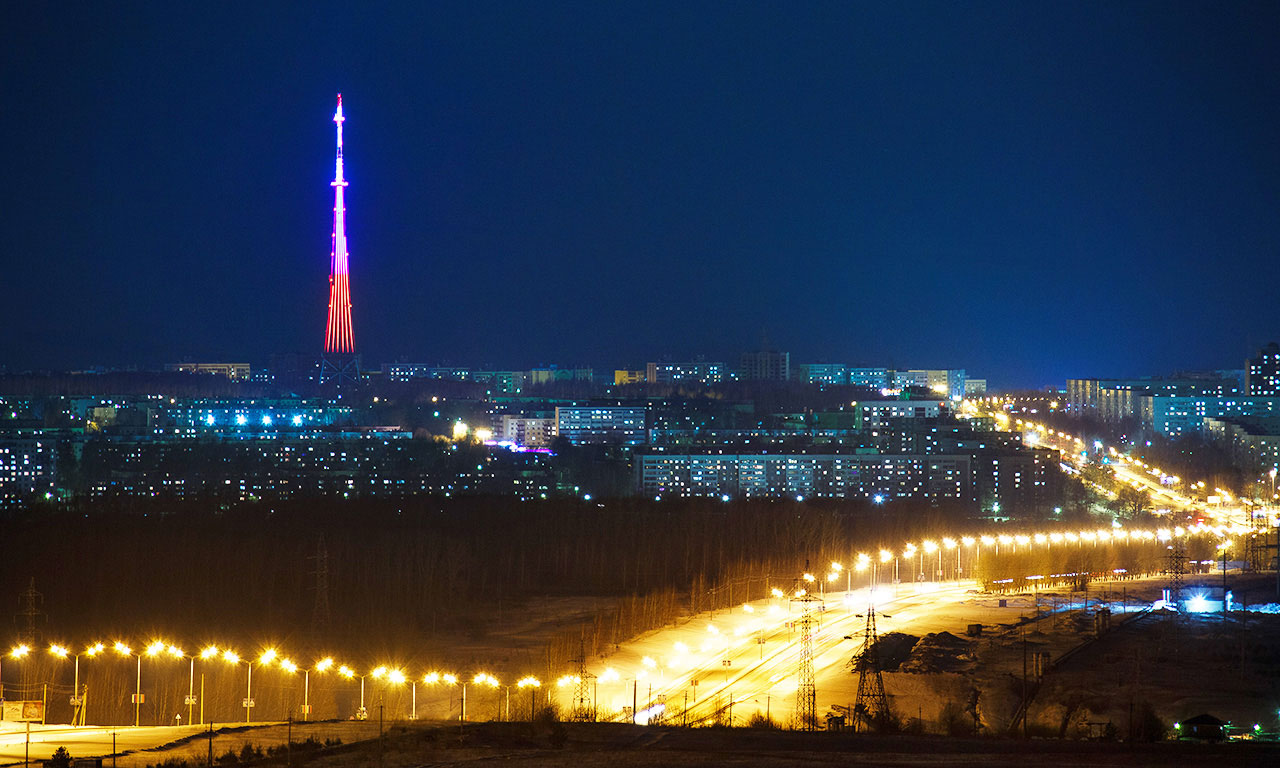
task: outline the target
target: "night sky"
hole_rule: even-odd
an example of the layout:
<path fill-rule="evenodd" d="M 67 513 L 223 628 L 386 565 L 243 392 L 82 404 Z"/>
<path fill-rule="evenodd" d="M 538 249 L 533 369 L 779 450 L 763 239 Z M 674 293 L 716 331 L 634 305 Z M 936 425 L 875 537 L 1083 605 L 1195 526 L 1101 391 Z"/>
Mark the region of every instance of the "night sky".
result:
<path fill-rule="evenodd" d="M 603 369 L 698 355 L 730 361 L 767 338 L 794 359 L 912 367 L 962 367 L 998 386 L 1059 384 L 1064 378 L 1242 366 L 1245 356 L 1280 334 L 1280 43 L 1280 5 L 1208 2 L 814 3 L 359 3 L 10 3 L 0 27 L 0 136 L 5 147 L 0 210 L 6 235 L 0 364 L 10 369 L 165 363 L 182 359 L 263 361 L 274 351 L 319 352 L 324 331 L 331 224 L 335 93 L 343 92 L 355 336 L 368 365 L 392 359 L 504 367 L 584 363 Z"/>

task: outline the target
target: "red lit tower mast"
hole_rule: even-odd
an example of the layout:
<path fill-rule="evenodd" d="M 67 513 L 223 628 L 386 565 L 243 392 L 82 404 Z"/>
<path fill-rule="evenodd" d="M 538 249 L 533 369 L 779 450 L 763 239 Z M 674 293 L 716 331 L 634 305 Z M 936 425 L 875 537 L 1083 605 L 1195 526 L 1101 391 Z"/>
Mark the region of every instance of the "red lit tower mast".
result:
<path fill-rule="evenodd" d="M 330 292 L 324 350 L 320 368 L 320 383 L 348 384 L 359 380 L 359 359 L 355 352 L 349 285 L 349 269 L 345 222 L 344 190 L 348 183 L 344 178 L 343 159 L 343 115 L 341 93 L 337 98 L 337 108 L 333 119 L 336 125 L 337 145 L 335 178 L 332 183 L 335 193 L 331 259 Z"/>

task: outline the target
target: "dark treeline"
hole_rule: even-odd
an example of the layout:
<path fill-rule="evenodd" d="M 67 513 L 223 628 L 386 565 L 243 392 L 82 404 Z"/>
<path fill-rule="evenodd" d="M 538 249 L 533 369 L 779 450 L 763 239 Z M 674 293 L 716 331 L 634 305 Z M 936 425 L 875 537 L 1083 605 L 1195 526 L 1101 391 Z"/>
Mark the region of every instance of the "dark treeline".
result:
<path fill-rule="evenodd" d="M 806 560 L 848 559 L 854 547 L 893 542 L 962 524 L 966 512 L 918 505 L 814 504 L 747 502 L 612 500 L 603 504 L 565 500 L 523 503 L 505 498 L 350 500 L 317 499 L 275 504 L 121 501 L 110 504 L 81 503 L 73 510 L 35 510 L 5 518 L 0 526 L 3 555 L 0 590 L 11 607 L 32 576 L 44 596 L 50 634 L 71 639 L 113 632 L 132 634 L 146 630 L 215 633 L 228 638 L 313 641 L 371 653 L 403 649 L 427 637 L 482 636 L 498 609 L 537 595 L 643 596 L 665 590 L 679 595 L 686 606 L 718 585 L 749 577 L 761 582 L 732 598 L 737 602 L 766 590 L 762 579 L 793 578 Z M 328 553 L 329 629 L 313 632 L 314 557 L 322 538 Z"/>

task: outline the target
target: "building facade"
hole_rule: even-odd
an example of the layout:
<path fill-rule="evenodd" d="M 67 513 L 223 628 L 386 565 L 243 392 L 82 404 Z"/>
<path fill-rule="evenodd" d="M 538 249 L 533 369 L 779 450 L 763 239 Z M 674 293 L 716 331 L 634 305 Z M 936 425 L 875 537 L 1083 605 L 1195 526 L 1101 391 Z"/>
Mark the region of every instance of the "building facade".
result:
<path fill-rule="evenodd" d="M 697 454 L 645 454 L 636 457 L 637 487 L 642 494 L 657 496 L 699 497 L 862 498 L 877 501 L 909 497 L 914 498 L 963 500 L 971 495 L 970 461 L 968 456 L 933 456 L 764 453 L 744 454 L 701 453 Z"/>
<path fill-rule="evenodd" d="M 1252 396 L 1262 396 L 1271 397 L 1280 396 L 1280 345 L 1273 342 L 1260 350 L 1258 356 L 1248 361 L 1246 370 L 1248 394 Z"/>
<path fill-rule="evenodd" d="M 555 408 L 556 435 L 565 438 L 573 445 L 638 445 L 647 441 L 646 406 L 634 406 L 588 405 L 584 406 L 559 406 Z"/>
<path fill-rule="evenodd" d="M 249 380 L 251 376 L 250 363 L 174 363 L 164 365 L 166 371 L 216 375 L 224 376 L 233 380 Z"/>
<path fill-rule="evenodd" d="M 18 432 L 0 436 L 0 508 L 19 506 L 35 501 L 52 499 L 54 494 L 56 462 L 55 442 L 33 431 L 29 433 Z"/>
<path fill-rule="evenodd" d="M 1222 418 L 1206 417 L 1203 421 L 1203 431 L 1206 436 L 1219 442 L 1230 450 L 1235 461 L 1242 466 L 1263 473 L 1280 468 L 1280 418 Z"/>
<path fill-rule="evenodd" d="M 739 376 L 742 380 L 753 381 L 773 381 L 777 382 L 790 380 L 792 374 L 789 352 L 764 351 L 746 352 L 740 356 Z"/>
<path fill-rule="evenodd" d="M 943 411 L 943 400 L 885 400 L 858 402 L 857 406 L 861 412 L 861 423 L 868 428 L 880 428 L 888 425 L 891 420 L 907 418 L 938 418 Z"/>
<path fill-rule="evenodd" d="M 556 418 L 547 418 L 529 417 L 507 414 L 501 414 L 495 424 L 495 439 L 501 441 L 509 441 L 521 446 L 532 447 L 549 446 L 556 434 Z"/>
<path fill-rule="evenodd" d="M 1200 433 L 1204 427 L 1206 418 L 1264 418 L 1280 414 L 1280 398 L 1268 397 L 1254 397 L 1241 395 L 1211 396 L 1145 394 L 1138 397 L 1141 423 L 1146 427 L 1171 437 Z"/>
<path fill-rule="evenodd" d="M 705 386 L 723 383 L 732 378 L 727 364 L 720 362 L 709 362 L 699 361 L 680 363 L 667 363 L 649 362 L 646 367 L 646 379 L 649 383 L 662 384 L 700 384 Z"/>

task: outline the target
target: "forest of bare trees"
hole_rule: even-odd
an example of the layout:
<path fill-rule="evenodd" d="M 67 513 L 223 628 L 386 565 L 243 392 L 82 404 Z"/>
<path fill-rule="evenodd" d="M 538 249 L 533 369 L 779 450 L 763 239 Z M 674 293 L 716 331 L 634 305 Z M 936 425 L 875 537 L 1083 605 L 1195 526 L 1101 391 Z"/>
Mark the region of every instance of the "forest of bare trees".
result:
<path fill-rule="evenodd" d="M 602 596 L 610 606 L 582 625 L 566 624 L 548 644 L 535 672 L 550 678 L 564 673 L 582 650 L 589 656 L 694 612 L 722 608 L 765 596 L 772 586 L 787 586 L 807 566 L 824 570 L 832 560 L 851 561 L 854 553 L 982 527 L 963 510 L 904 503 L 879 506 L 845 501 L 825 503 L 620 500 L 598 503 L 565 500 L 521 503 L 508 498 L 475 498 L 388 501 L 319 499 L 282 504 L 131 503 L 127 509 L 90 505 L 71 511 L 37 510 L 6 518 L 0 586 L 10 607 L 33 578 L 44 599 L 36 626 L 45 639 L 78 644 L 113 638 L 169 637 L 191 648 L 214 641 L 248 649 L 279 643 L 299 654 L 338 648 L 358 659 L 432 660 L 446 657 L 449 647 L 486 638 L 500 609 L 515 610 L 527 599 L 549 596 Z M 1135 545 L 1128 549 L 1080 545 L 1067 563 L 1046 549 L 1004 552 L 965 566 L 966 574 L 989 580 L 1041 570 L 1107 571 L 1117 568 L 1159 570 L 1161 553 Z M 21 679 L 70 684 L 70 671 L 48 658 L 30 662 Z M 326 551 L 328 620 L 316 615 L 317 552 Z M 297 698 L 294 683 L 263 676 L 264 695 Z M 205 682 L 234 690 L 245 673 L 217 668 Z M 111 702 L 126 701 L 130 676 L 117 659 Z M 219 717 L 235 716 L 239 699 L 227 691 Z M 915 578 L 923 562 L 901 564 L 903 581 Z M 7 633 L 18 638 L 26 617 L 16 616 Z M 186 694 L 179 680 L 170 695 Z"/>

